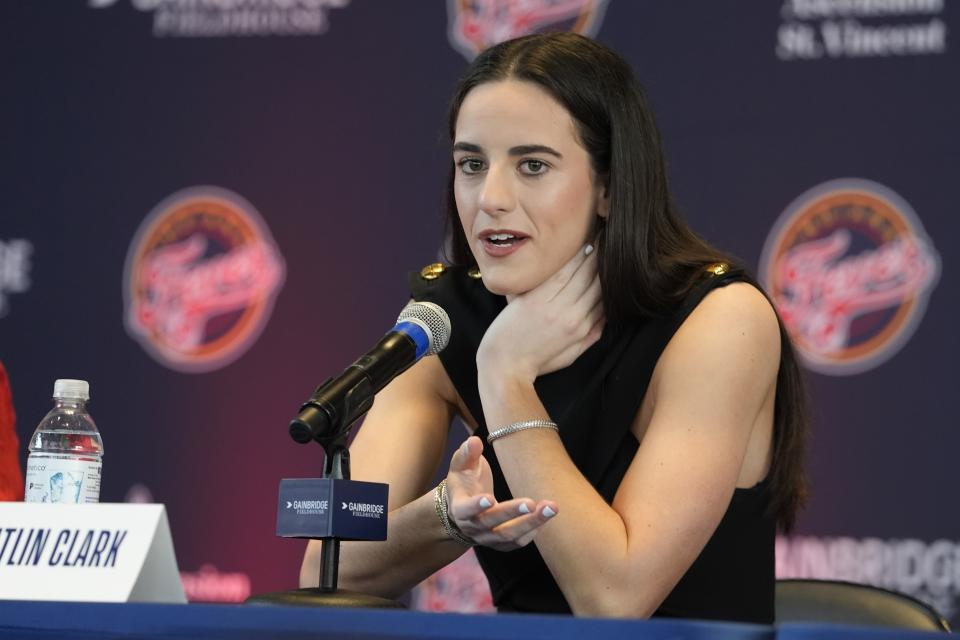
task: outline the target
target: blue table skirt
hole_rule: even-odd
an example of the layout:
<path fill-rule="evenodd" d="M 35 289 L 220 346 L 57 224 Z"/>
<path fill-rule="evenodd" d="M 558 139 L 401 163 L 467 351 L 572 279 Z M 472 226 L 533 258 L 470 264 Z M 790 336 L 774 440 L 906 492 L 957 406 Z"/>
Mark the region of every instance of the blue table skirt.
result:
<path fill-rule="evenodd" d="M 544 640 L 640 639 L 661 640 L 774 640 L 774 630 L 768 627 L 744 624 L 665 620 L 635 621 L 580 619 L 564 616 L 494 614 L 482 615 L 446 614 L 385 610 L 317 609 L 287 606 L 111 604 L 31 602 L 0 601 L 0 639 L 27 638 L 49 638 L 74 639 L 127 637 L 150 638 L 293 639 L 426 639 L 489 640 L 493 639 Z"/>
<path fill-rule="evenodd" d="M 586 619 L 558 616 L 495 614 L 482 615 L 446 614 L 391 610 L 316 609 L 289 606 L 116 604 L 0 601 L 0 640 L 55 638 L 65 640 L 103 638 L 209 638 L 229 640 L 268 639 L 288 640 L 301 639 L 389 640 L 424 639 L 485 640 L 590 640 L 597 639 L 664 640 L 924 640 L 957 636 L 922 632 L 816 624 L 783 624 L 776 628 L 757 625 L 664 619 L 631 621 Z"/>

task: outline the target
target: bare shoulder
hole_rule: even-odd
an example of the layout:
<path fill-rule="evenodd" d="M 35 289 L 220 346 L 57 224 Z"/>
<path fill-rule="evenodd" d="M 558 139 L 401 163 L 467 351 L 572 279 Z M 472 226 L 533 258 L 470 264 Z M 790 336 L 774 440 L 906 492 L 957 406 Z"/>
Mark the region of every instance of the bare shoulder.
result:
<path fill-rule="evenodd" d="M 658 365 L 658 383 L 665 377 L 671 378 L 700 379 L 704 376 L 721 376 L 724 381 L 740 380 L 752 387 L 756 386 L 767 387 L 775 380 L 780 358 L 780 331 L 776 313 L 765 295 L 750 283 L 738 282 L 714 289 L 697 305 L 669 343 Z M 696 371 L 695 378 L 690 377 Z"/>
<path fill-rule="evenodd" d="M 779 326 L 775 312 L 769 301 L 763 293 L 751 284 L 744 282 L 735 282 L 711 291 L 690 315 L 694 325 L 716 325 L 720 328 L 737 329 L 741 334 L 750 333 L 754 339 L 771 341 L 779 345 Z"/>

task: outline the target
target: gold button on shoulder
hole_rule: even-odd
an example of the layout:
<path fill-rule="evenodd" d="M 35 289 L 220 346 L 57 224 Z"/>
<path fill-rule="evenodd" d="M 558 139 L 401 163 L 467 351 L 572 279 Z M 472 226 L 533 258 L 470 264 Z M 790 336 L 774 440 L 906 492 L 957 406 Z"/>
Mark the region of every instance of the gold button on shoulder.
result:
<path fill-rule="evenodd" d="M 719 276 L 725 274 L 729 269 L 729 265 L 724 262 L 716 262 L 718 263 L 713 263 L 705 267 L 705 271 L 712 276 Z"/>
<path fill-rule="evenodd" d="M 446 271 L 446 266 L 440 262 L 430 264 L 422 268 L 419 275 L 425 280 L 435 280 Z"/>
<path fill-rule="evenodd" d="M 475 266 L 469 269 L 467 273 L 468 277 L 472 279 L 478 280 L 482 278 L 481 271 Z"/>

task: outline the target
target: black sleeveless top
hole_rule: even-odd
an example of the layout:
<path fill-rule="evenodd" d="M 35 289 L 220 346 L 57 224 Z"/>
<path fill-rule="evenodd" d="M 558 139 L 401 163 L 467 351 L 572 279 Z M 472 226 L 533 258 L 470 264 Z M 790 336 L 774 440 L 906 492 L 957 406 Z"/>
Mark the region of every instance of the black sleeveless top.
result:
<path fill-rule="evenodd" d="M 609 504 L 639 446 L 630 428 L 643 399 L 658 358 L 682 322 L 710 290 L 746 278 L 742 272 L 729 271 L 718 276 L 708 272 L 672 316 L 649 319 L 624 331 L 605 329 L 602 338 L 567 368 L 537 378 L 534 386 L 549 415 L 559 426 L 561 440 L 574 463 Z M 696 560 L 653 616 L 726 620 L 772 624 L 774 616 L 774 558 L 775 518 L 767 513 L 768 494 L 765 480 L 751 489 L 736 489 L 723 519 Z M 479 279 L 462 267 L 433 267 L 409 276 L 413 299 L 434 302 L 447 310 L 453 328 L 450 342 L 439 358 L 461 398 L 479 425 L 475 434 L 485 439 L 487 433 L 477 385 L 476 351 L 487 328 L 506 304 L 505 298 L 489 293 Z M 507 553 L 479 546 L 474 550 L 490 584 L 494 603 L 500 611 L 547 613 L 571 613 L 569 606 L 534 544 Z M 512 498 L 492 447 L 483 450 L 493 472 L 494 492 L 498 502 Z M 603 544 L 602 540 L 583 540 L 584 545 Z"/>

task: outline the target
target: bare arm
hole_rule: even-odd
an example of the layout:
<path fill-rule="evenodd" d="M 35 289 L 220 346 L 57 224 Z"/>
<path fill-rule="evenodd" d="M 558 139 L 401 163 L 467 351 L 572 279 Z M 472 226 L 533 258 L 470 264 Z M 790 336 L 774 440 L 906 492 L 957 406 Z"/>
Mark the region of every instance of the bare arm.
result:
<path fill-rule="evenodd" d="M 389 487 L 388 538 L 386 542 L 345 542 L 341 544 L 340 586 L 345 589 L 391 597 L 401 594 L 445 564 L 455 559 L 466 549 L 445 536 L 434 511 L 432 496 L 427 493 L 427 485 L 441 460 L 453 411 L 445 385 L 449 381 L 437 357 L 428 357 L 421 360 L 395 379 L 379 393 L 351 447 L 352 478 L 360 480 L 387 483 Z M 300 572 L 300 586 L 318 586 L 321 542 L 309 541 Z"/>
<path fill-rule="evenodd" d="M 351 447 L 352 477 L 359 480 L 387 483 L 389 487 L 388 539 L 384 542 L 346 542 L 342 543 L 339 582 L 341 588 L 386 597 L 397 597 L 465 552 L 467 548 L 449 537 L 442 528 L 435 509 L 433 487 L 428 486 L 443 456 L 449 424 L 456 412 L 457 393 L 437 357 L 428 357 L 421 360 L 394 380 L 378 394 L 375 402 Z M 481 448 L 467 444 L 454 454 L 448 473 L 448 483 L 461 494 L 460 510 L 471 515 L 483 514 L 487 526 L 468 530 L 478 542 L 505 549 L 515 548 L 530 542 L 543 520 L 535 511 L 547 505 L 521 499 L 497 504 L 492 494 L 492 479 L 488 465 L 480 455 Z M 321 544 L 310 540 L 301 566 L 300 583 L 303 587 L 318 586 Z M 527 515 L 519 508 L 521 503 L 530 505 L 535 513 Z"/>
<path fill-rule="evenodd" d="M 709 294 L 682 326 L 658 362 L 649 392 L 648 415 L 642 410 L 633 427 L 642 444 L 609 506 L 574 466 L 556 433 L 542 429 L 525 430 L 496 441 L 493 445 L 512 492 L 534 497 L 550 495 L 564 511 L 536 537 L 538 548 L 576 615 L 647 616 L 659 606 L 705 545 L 721 519 L 738 482 L 761 470 L 748 484 L 760 479 L 769 452 L 773 392 L 779 358 L 779 335 L 774 313 L 760 293 L 747 285 L 732 285 Z M 547 415 L 531 384 L 537 372 L 516 342 L 507 350 L 481 348 L 479 382 L 485 417 L 491 428 Z M 589 313 L 580 310 L 585 321 L 577 331 L 563 323 L 564 313 L 540 315 L 591 344 Z M 585 281 L 575 292 L 579 298 L 591 286 Z M 519 315 L 530 319 L 533 309 L 527 304 Z M 560 308 L 576 307 L 568 299 Z M 550 333 L 541 325 L 538 332 Z"/>

